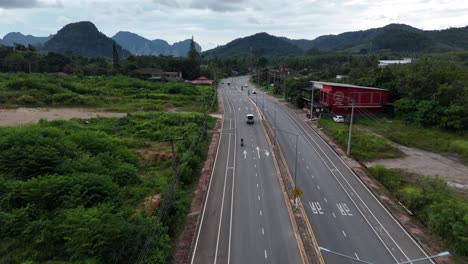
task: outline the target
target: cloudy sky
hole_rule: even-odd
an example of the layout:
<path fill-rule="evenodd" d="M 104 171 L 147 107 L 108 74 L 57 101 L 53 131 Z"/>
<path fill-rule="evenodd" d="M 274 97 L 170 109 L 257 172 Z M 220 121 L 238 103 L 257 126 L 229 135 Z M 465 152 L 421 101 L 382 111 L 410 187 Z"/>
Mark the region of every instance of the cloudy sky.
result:
<path fill-rule="evenodd" d="M 290 1 L 271 0 L 267 1 L 259 0 L 53 0 L 0 0 L 0 38 L 11 31 L 40 36 L 54 34 L 68 22 L 91 21 L 105 34 L 110 37 L 119 31 L 131 31 L 149 39 L 163 39 L 171 43 L 189 38 L 193 35 L 196 41 L 201 44 L 204 50 L 226 43 L 234 39 L 251 35 L 260 32 L 296 39 L 312 39 L 318 36 L 379 27 L 392 23 L 402 23 L 426 30 L 468 26 L 468 0 L 300 0 Z"/>

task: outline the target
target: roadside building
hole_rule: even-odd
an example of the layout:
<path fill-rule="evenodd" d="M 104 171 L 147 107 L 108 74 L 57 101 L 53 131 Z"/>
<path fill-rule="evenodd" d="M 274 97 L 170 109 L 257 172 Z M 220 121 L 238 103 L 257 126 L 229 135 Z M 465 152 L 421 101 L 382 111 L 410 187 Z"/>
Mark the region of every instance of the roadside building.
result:
<path fill-rule="evenodd" d="M 182 73 L 180 72 L 166 72 L 160 69 L 154 68 L 143 68 L 135 70 L 132 74 L 132 75 L 145 79 L 153 81 L 168 82 L 183 82 Z"/>
<path fill-rule="evenodd" d="M 379 60 L 379 62 L 378 67 L 382 68 L 390 65 L 401 64 L 407 64 L 412 63 L 412 59 L 410 58 L 404 58 L 400 60 Z"/>
<path fill-rule="evenodd" d="M 203 85 L 212 85 L 213 83 L 213 81 L 204 76 L 199 77 L 198 79 L 191 81 L 192 84 Z"/>
<path fill-rule="evenodd" d="M 388 91 L 384 89 L 347 84 L 315 81 L 311 81 L 309 87 L 303 89 L 303 97 L 307 104 L 309 110 L 312 94 L 312 90 L 314 91 L 313 106 L 314 113 L 350 114 L 354 103 L 354 110 L 356 114 L 362 113 L 367 114 L 377 114 L 382 112 L 382 107 L 387 103 Z"/>

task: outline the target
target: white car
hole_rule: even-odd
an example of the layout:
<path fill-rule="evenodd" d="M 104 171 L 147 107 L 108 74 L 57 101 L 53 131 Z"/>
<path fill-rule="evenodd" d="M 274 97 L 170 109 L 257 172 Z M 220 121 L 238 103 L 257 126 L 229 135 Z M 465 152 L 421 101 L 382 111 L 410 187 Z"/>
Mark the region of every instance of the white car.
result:
<path fill-rule="evenodd" d="M 252 94 L 257 94 L 256 90 L 254 89 L 253 88 Z"/>
<path fill-rule="evenodd" d="M 247 124 L 253 124 L 254 122 L 254 115 L 252 114 L 248 114 L 246 115 L 247 119 Z"/>
<path fill-rule="evenodd" d="M 343 116 L 339 115 L 337 115 L 333 117 L 333 120 L 338 123 L 343 123 L 344 121 L 344 120 Z"/>

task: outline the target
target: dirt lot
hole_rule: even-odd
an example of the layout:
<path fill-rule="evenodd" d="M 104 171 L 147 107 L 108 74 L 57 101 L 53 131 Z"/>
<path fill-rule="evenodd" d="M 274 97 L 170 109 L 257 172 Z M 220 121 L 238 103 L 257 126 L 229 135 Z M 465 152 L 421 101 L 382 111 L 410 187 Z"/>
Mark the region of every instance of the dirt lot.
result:
<path fill-rule="evenodd" d="M 429 176 L 439 176 L 447 181 L 448 185 L 461 190 L 468 190 L 468 166 L 464 165 L 455 158 L 417 149 L 407 147 L 392 143 L 394 145 L 400 149 L 405 155 L 403 158 L 393 159 L 384 159 L 366 163 L 366 166 L 370 166 L 376 164 L 380 164 L 388 168 L 400 169 L 420 175 Z"/>
<path fill-rule="evenodd" d="M 19 108 L 17 109 L 0 109 L 0 126 L 16 126 L 30 123 L 34 123 L 38 122 L 42 118 L 49 120 L 80 118 L 83 119 L 101 117 L 121 117 L 126 115 L 126 113 L 104 112 L 100 112 L 94 109 L 86 108 Z"/>

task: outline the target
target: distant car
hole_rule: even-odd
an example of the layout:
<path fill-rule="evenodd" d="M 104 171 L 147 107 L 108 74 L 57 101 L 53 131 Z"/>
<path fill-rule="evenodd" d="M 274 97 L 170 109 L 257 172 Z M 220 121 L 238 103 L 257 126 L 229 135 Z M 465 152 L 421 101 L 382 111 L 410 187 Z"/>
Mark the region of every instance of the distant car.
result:
<path fill-rule="evenodd" d="M 253 124 L 254 122 L 254 115 L 252 114 L 247 114 L 246 118 L 247 116 L 247 124 Z"/>
<path fill-rule="evenodd" d="M 226 83 L 228 84 L 229 87 L 231 83 L 230 82 Z"/>
<path fill-rule="evenodd" d="M 246 88 L 248 88 L 248 85 L 246 84 L 243 86 Z"/>
<path fill-rule="evenodd" d="M 254 89 L 253 88 L 252 94 L 257 94 L 256 90 Z"/>
<path fill-rule="evenodd" d="M 344 117 L 340 115 L 337 115 L 333 117 L 333 120 L 338 123 L 343 123 L 344 121 Z"/>

